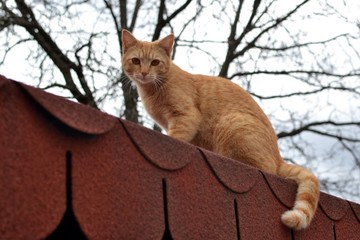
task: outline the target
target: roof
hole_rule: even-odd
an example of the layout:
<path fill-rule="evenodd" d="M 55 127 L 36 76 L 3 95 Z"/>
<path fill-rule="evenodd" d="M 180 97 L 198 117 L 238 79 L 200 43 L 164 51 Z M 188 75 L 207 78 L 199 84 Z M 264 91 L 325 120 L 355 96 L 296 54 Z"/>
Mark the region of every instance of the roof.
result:
<path fill-rule="evenodd" d="M 360 239 L 360 205 L 322 193 L 318 210 L 310 227 L 301 231 L 292 231 L 281 224 L 280 217 L 283 212 L 292 207 L 296 191 L 296 184 L 235 161 L 183 142 L 178 141 L 162 134 L 132 123 L 12 80 L 0 76 L 0 239 L 216 239 L 275 239 L 334 239 Z"/>

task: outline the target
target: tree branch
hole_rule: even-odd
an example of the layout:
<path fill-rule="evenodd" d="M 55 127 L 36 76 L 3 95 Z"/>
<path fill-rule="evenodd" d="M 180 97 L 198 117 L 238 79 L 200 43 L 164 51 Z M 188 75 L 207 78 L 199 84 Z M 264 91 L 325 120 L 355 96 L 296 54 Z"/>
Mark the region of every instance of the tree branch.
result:
<path fill-rule="evenodd" d="M 360 122 L 343 122 L 325 121 L 320 121 L 316 122 L 313 122 L 302 126 L 289 132 L 281 132 L 277 134 L 277 136 L 280 140 L 280 138 L 291 137 L 299 134 L 305 131 L 309 131 L 324 135 L 323 133 L 317 130 L 311 128 L 311 127 L 318 126 L 326 125 L 339 126 L 355 126 L 360 127 Z M 328 136 L 330 136 L 335 137 L 335 135 L 328 134 Z M 345 138 L 344 137 L 340 138 L 345 140 Z M 360 139 L 355 140 L 358 141 L 360 141 Z M 339 137 L 336 137 L 337 138 L 339 139 Z"/>
<path fill-rule="evenodd" d="M 346 37 L 350 35 L 348 34 L 341 34 L 334 37 L 321 41 L 312 42 L 300 43 L 294 45 L 281 47 L 275 48 L 266 46 L 254 45 L 254 48 L 261 49 L 259 50 L 274 51 L 284 51 L 296 48 L 306 47 L 312 45 L 316 45 L 325 44 L 332 41 L 339 39 L 337 38 Z"/>
<path fill-rule="evenodd" d="M 355 142 L 360 142 L 360 139 L 357 139 L 345 137 L 339 135 L 333 134 L 326 132 L 321 131 L 313 129 L 307 129 L 306 131 L 312 132 L 317 134 L 320 135 L 332 138 L 335 138 L 339 140 L 339 141 L 343 141 L 346 140 L 344 141 Z"/>
<path fill-rule="evenodd" d="M 231 26 L 231 30 L 229 38 L 228 50 L 226 56 L 224 63 L 220 71 L 219 76 L 223 77 L 227 77 L 228 71 L 230 64 L 234 59 L 239 57 L 243 55 L 250 49 L 255 47 L 255 43 L 258 41 L 261 36 L 280 25 L 280 24 L 286 20 L 296 12 L 297 12 L 299 8 L 310 0 L 305 0 L 284 16 L 278 18 L 273 21 L 271 25 L 263 29 L 249 42 L 240 50 L 236 52 L 237 48 L 245 37 L 251 30 L 255 28 L 255 26 L 252 21 L 256 15 L 258 9 L 261 2 L 260 0 L 255 0 L 253 6 L 252 13 L 246 26 L 239 38 L 235 39 L 234 35 L 236 32 L 238 21 L 237 16 L 241 9 L 242 1 L 240 1 L 235 17 L 235 20 Z"/>
<path fill-rule="evenodd" d="M 242 40 L 243 40 L 247 33 L 251 31 L 255 26 L 254 25 L 253 20 L 256 15 L 258 11 L 259 5 L 260 7 L 261 0 L 255 0 L 253 5 L 252 12 L 247 24 L 244 29 L 240 36 L 236 39 L 236 43 L 239 44 L 240 44 Z"/>
<path fill-rule="evenodd" d="M 128 19 L 127 14 L 127 1 L 121 0 L 119 0 L 120 16 L 120 23 L 121 27 L 126 28 L 128 27 L 127 20 Z M 120 29 L 118 26 L 117 20 L 115 20 L 116 18 L 111 6 L 108 2 L 107 0 L 104 0 L 108 7 L 111 11 L 112 16 L 114 19 L 115 17 L 114 22 L 116 22 L 117 28 L 119 31 Z"/>
<path fill-rule="evenodd" d="M 128 30 L 131 31 L 133 31 L 135 27 L 138 15 L 138 13 L 142 4 L 142 0 L 136 0 L 135 6 L 133 12 L 132 18 L 131 21 L 130 26 L 128 26 Z"/>
<path fill-rule="evenodd" d="M 158 40 L 161 32 L 164 27 L 181 12 L 190 4 L 192 0 L 188 0 L 181 6 L 176 10 L 169 16 L 168 16 L 165 20 L 163 16 L 164 16 L 166 9 L 165 0 L 161 0 L 158 14 L 158 20 L 155 29 L 152 39 L 152 41 Z"/>
<path fill-rule="evenodd" d="M 16 0 L 17 7 L 22 15 L 22 17 L 17 17 L 15 23 L 16 24 L 25 28 L 30 35 L 32 35 L 37 42 L 52 60 L 56 66 L 57 66 L 64 77 L 66 84 L 67 88 L 73 95 L 75 99 L 81 103 L 97 108 L 97 106 L 91 91 L 86 82 L 81 67 L 72 62 L 60 49 L 57 44 L 53 41 L 51 37 L 42 27 L 37 20 L 31 8 L 22 0 Z M 83 88 L 85 95 L 81 93 L 77 87 L 71 74 L 71 70 L 75 71 Z"/>
<path fill-rule="evenodd" d="M 344 74 L 327 72 L 326 71 L 308 70 L 304 70 L 300 69 L 298 70 L 288 70 L 276 71 L 260 70 L 249 72 L 240 72 L 236 73 L 229 77 L 229 79 L 233 79 L 235 77 L 253 75 L 261 74 L 280 75 L 303 74 L 312 75 L 321 75 L 334 77 L 338 77 L 342 78 L 347 77 L 360 76 L 360 72 L 348 73 Z"/>
<path fill-rule="evenodd" d="M 239 38 L 238 40 L 234 39 L 236 38 L 236 33 L 238 22 L 239 22 L 240 14 L 243 4 L 243 0 L 240 0 L 235 15 L 233 23 L 231 24 L 229 37 L 228 38 L 228 47 L 224 62 L 221 67 L 219 74 L 220 77 L 222 77 L 226 78 L 227 76 L 229 67 L 231 63 L 234 58 L 233 55 L 235 51 L 239 44 Z"/>
<path fill-rule="evenodd" d="M 352 93 L 360 94 L 360 92 L 358 92 L 354 89 L 353 88 L 337 87 L 327 86 L 323 86 L 318 89 L 312 91 L 302 92 L 295 92 L 287 94 L 280 95 L 264 96 L 259 95 L 253 92 L 249 91 L 250 94 L 260 99 L 265 100 L 279 98 L 286 98 L 296 96 L 302 96 L 314 94 L 321 92 L 325 90 L 336 90 L 354 92 Z"/>
<path fill-rule="evenodd" d="M 234 53 L 233 58 L 236 58 L 241 56 L 244 55 L 245 52 L 254 47 L 255 47 L 255 44 L 261 36 L 268 32 L 270 30 L 275 28 L 280 25 L 280 24 L 286 20 L 296 12 L 302 6 L 310 0 L 306 0 L 304 1 L 298 5 L 291 11 L 284 16 L 279 18 L 274 21 L 274 23 L 262 30 L 258 35 L 254 37 L 252 41 L 248 42 L 246 46 L 238 52 Z"/>

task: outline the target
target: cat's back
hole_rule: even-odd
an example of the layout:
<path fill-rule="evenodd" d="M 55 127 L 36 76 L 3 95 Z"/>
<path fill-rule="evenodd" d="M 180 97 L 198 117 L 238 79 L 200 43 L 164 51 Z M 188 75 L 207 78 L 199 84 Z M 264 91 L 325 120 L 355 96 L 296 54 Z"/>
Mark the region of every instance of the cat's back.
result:
<path fill-rule="evenodd" d="M 234 115 L 238 114 L 247 115 L 254 117 L 267 125 L 269 125 L 268 119 L 250 94 L 238 85 L 227 79 L 221 77 L 198 74 L 193 74 L 183 70 L 173 63 L 171 69 L 171 74 L 169 78 L 170 82 L 167 87 L 171 91 L 171 95 L 170 99 L 181 99 L 182 104 L 189 101 L 185 99 L 191 99 L 191 102 L 196 105 L 196 106 L 204 117 L 204 119 L 210 119 L 216 122 L 219 117 L 223 117 L 230 114 Z"/>
<path fill-rule="evenodd" d="M 246 91 L 238 85 L 227 79 L 220 77 L 202 75 L 193 75 L 193 79 L 194 84 L 197 89 L 199 96 L 206 108 L 210 108 L 212 109 L 216 108 L 220 111 L 236 111 L 247 112 L 249 111 L 262 113 L 261 109 L 248 92 Z"/>

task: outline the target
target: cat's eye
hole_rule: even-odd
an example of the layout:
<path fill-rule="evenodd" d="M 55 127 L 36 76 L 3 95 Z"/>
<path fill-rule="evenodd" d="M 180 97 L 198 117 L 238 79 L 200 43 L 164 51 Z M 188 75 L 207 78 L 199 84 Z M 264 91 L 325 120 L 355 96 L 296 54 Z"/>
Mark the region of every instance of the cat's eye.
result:
<path fill-rule="evenodd" d="M 140 61 L 141 62 L 139 58 L 133 58 L 131 59 L 133 64 L 136 65 L 140 65 Z"/>
<path fill-rule="evenodd" d="M 154 60 L 152 60 L 151 63 L 152 66 L 156 66 L 159 65 L 160 61 L 161 60 L 156 59 Z"/>

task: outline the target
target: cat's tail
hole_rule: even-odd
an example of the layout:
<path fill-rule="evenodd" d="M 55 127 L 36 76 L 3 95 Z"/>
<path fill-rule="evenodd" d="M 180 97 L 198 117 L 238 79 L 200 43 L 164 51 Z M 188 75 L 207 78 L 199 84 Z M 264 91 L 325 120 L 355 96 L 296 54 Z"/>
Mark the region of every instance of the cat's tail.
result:
<path fill-rule="evenodd" d="M 293 208 L 285 212 L 281 217 L 282 222 L 287 226 L 296 230 L 304 229 L 309 226 L 315 214 L 317 207 L 319 199 L 320 193 L 320 184 L 318 179 L 308 170 L 302 167 L 295 165 L 288 164 L 283 161 L 278 171 L 278 175 L 285 178 L 295 180 L 298 186 L 295 203 Z"/>

